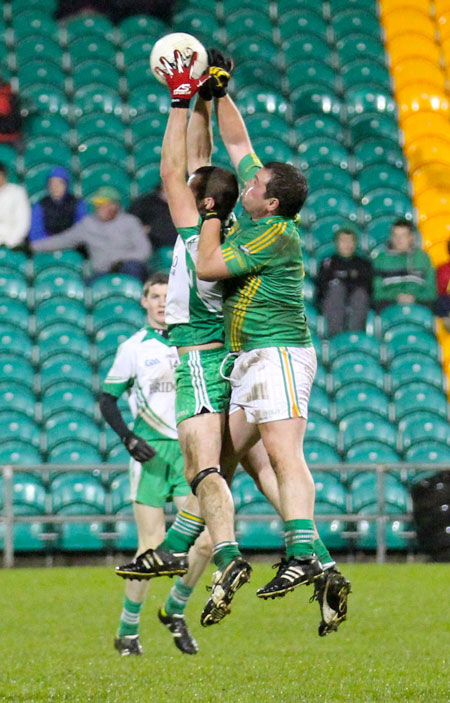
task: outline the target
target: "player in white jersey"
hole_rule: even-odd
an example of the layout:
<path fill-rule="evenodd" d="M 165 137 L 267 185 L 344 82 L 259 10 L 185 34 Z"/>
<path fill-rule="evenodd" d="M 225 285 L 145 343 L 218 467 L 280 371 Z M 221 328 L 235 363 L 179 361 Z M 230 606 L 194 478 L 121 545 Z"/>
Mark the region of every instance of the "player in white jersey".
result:
<path fill-rule="evenodd" d="M 191 490 L 184 477 L 184 461 L 177 438 L 175 418 L 175 369 L 178 364 L 177 348 L 169 345 L 164 319 L 168 277 L 164 274 L 155 274 L 145 283 L 141 302 L 146 311 L 148 324 L 120 345 L 113 363 L 104 382 L 100 405 L 104 417 L 119 436 L 130 454 L 130 492 L 138 533 L 138 554 L 161 543 L 165 533 L 165 519 L 163 509 L 166 501 L 173 500 L 178 509 L 182 508 Z M 176 646 L 184 653 L 193 654 L 199 649 L 185 622 L 183 612 L 189 597 L 210 558 L 211 551 L 208 533 L 204 532 L 190 552 L 190 570 L 183 576 L 178 578 L 164 606 L 158 613 L 159 620 L 172 632 Z M 139 619 L 148 588 L 148 581 L 134 580 L 126 582 L 125 594 L 118 634 L 113 644 L 122 656 L 143 653 L 139 638 Z M 126 391 L 135 419 L 132 431 L 127 427 L 117 406 L 118 398 Z"/>

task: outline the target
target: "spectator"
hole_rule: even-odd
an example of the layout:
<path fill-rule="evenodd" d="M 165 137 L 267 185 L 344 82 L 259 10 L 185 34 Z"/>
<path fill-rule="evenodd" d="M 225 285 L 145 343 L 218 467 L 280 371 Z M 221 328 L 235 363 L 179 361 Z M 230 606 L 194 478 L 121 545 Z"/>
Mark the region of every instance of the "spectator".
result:
<path fill-rule="evenodd" d="M 177 231 L 173 224 L 170 214 L 165 193 L 161 184 L 156 189 L 151 192 L 143 194 L 134 200 L 130 205 L 129 212 L 139 218 L 147 232 L 154 248 L 167 247 L 174 247 L 177 236 Z"/>
<path fill-rule="evenodd" d="M 359 256 L 355 252 L 357 244 L 357 236 L 354 231 L 347 229 L 340 229 L 335 235 L 336 253 L 322 261 L 318 272 L 317 287 L 318 304 L 327 321 L 329 337 L 344 331 L 364 330 L 371 299 L 373 271 L 371 262 Z"/>
<path fill-rule="evenodd" d="M 87 206 L 84 200 L 76 198 L 69 190 L 69 172 L 63 167 L 54 167 L 50 173 L 47 181 L 48 195 L 43 198 L 32 207 L 31 228 L 28 236 L 30 241 L 34 241 L 58 234 L 75 224 L 88 214 Z"/>
<path fill-rule="evenodd" d="M 5 81 L 0 77 L 0 143 L 15 143 L 19 141 L 21 137 L 21 129 L 22 123 L 19 100 L 17 96 L 13 91 L 9 83 Z"/>
<path fill-rule="evenodd" d="M 374 259 L 374 305 L 378 312 L 393 303 L 406 304 L 411 304 L 415 302 L 426 305 L 433 305 L 436 299 L 436 278 L 434 268 L 427 254 L 420 248 L 415 246 L 414 231 L 411 223 L 403 218 L 395 222 L 392 227 L 390 240 L 387 246 L 382 249 Z"/>
<path fill-rule="evenodd" d="M 438 296 L 436 306 L 436 314 L 443 318 L 443 321 L 447 329 L 450 331 L 450 261 L 438 267 L 437 272 L 437 290 Z M 450 253 L 450 242 L 449 240 L 448 245 L 449 255 Z"/>
<path fill-rule="evenodd" d="M 61 19 L 78 14 L 82 12 L 96 12 L 104 14 L 110 18 L 112 22 L 119 22 L 128 17 L 133 15 L 144 14 L 155 16 L 166 22 L 171 22 L 175 0 L 59 0 L 58 6 L 55 17 Z"/>
<path fill-rule="evenodd" d="M 111 272 L 119 272 L 128 274 L 145 281 L 148 273 L 147 261 L 151 252 L 151 246 L 141 224 L 137 218 L 121 210 L 119 193 L 114 187 L 101 187 L 92 199 L 95 210 L 94 215 L 88 215 L 79 222 L 60 234 L 30 242 L 34 251 L 48 251 L 85 246 L 95 276 Z"/>
<path fill-rule="evenodd" d="M 5 246 L 11 248 L 19 247 L 23 243 L 30 228 L 31 216 L 31 210 L 30 205 L 26 191 L 22 186 L 8 182 L 7 175 L 7 168 L 4 164 L 0 162 L 0 246 Z"/>

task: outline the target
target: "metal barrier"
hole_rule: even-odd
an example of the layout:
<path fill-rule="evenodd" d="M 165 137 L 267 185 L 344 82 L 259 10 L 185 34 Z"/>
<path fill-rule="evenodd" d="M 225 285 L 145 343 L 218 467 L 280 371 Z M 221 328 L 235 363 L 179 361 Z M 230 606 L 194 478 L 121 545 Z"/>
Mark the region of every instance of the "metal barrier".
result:
<path fill-rule="evenodd" d="M 44 515 L 20 516 L 13 513 L 13 496 L 14 472 L 23 473 L 41 473 L 44 478 L 58 472 L 113 473 L 128 472 L 128 466 L 106 464 L 88 465 L 41 464 L 43 465 L 23 466 L 1 465 L 0 471 L 3 475 L 3 512 L 0 516 L 0 524 L 4 525 L 4 540 L 3 567 L 8 568 L 14 567 L 14 550 L 13 529 L 15 524 L 24 523 L 44 523 L 61 524 L 65 522 L 94 522 L 109 523 L 117 521 L 118 516 L 110 511 L 104 514 L 86 515 L 58 515 L 50 512 Z M 348 523 L 356 523 L 363 519 L 370 522 L 375 521 L 377 526 L 377 540 L 376 559 L 378 563 L 384 563 L 386 559 L 386 524 L 394 516 L 385 512 L 385 472 L 390 471 L 426 471 L 431 472 L 450 471 L 448 464 L 414 464 L 398 463 L 393 464 L 315 464 L 312 470 L 313 477 L 316 471 L 345 473 L 350 472 L 376 472 L 377 480 L 377 514 L 337 513 L 321 514 L 316 516 L 315 521 L 342 520 Z M 270 520 L 274 517 L 266 514 L 238 514 L 239 520 L 255 521 Z M 41 535 L 42 539 L 49 542 L 56 540 L 58 533 L 48 532 Z M 413 520 L 411 505 L 407 513 L 399 513 L 402 521 L 409 522 Z M 114 532 L 104 532 L 98 536 L 106 541 L 119 536 Z M 120 521 L 134 521 L 134 515 L 120 514 Z M 341 533 L 350 540 L 358 537 L 358 532 Z M 407 538 L 414 538 L 416 533 L 412 530 L 401 534 Z"/>

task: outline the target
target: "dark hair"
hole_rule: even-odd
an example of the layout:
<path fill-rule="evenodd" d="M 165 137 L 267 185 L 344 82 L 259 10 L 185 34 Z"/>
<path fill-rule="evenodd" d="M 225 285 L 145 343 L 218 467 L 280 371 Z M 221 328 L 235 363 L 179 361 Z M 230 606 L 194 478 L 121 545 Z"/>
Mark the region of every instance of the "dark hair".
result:
<path fill-rule="evenodd" d="M 204 166 L 195 170 L 194 174 L 195 178 L 193 186 L 193 190 L 198 207 L 205 198 L 210 197 L 214 199 L 214 208 L 222 221 L 226 221 L 236 204 L 239 194 L 239 188 L 236 176 L 230 170 L 212 166 Z M 205 210 L 199 206 L 200 214 L 205 214 Z"/>
<path fill-rule="evenodd" d="M 358 239 L 358 235 L 356 231 L 351 228 L 347 228 L 343 227 L 339 229 L 335 233 L 334 237 L 335 241 L 337 241 L 340 235 L 343 234 L 351 235 L 353 238 L 355 243 L 356 243 Z"/>
<path fill-rule="evenodd" d="M 146 296 L 153 285 L 164 284 L 168 284 L 169 277 L 168 274 L 161 272 L 156 272 L 148 278 L 144 284 L 143 289 L 143 295 Z"/>
<path fill-rule="evenodd" d="M 306 179 L 300 170 L 293 165 L 274 161 L 264 164 L 264 168 L 271 170 L 271 176 L 266 186 L 265 198 L 277 198 L 280 202 L 277 210 L 274 214 L 286 217 L 294 217 L 301 209 L 306 199 L 308 192 L 308 185 Z"/>
<path fill-rule="evenodd" d="M 404 227 L 408 228 L 412 233 L 413 231 L 413 226 L 412 222 L 404 218 L 400 218 L 393 222 L 392 228 L 393 227 Z"/>
<path fill-rule="evenodd" d="M 3 162 L 0 162 L 0 173 L 2 173 L 6 175 L 8 174 L 8 169 L 7 165 Z"/>

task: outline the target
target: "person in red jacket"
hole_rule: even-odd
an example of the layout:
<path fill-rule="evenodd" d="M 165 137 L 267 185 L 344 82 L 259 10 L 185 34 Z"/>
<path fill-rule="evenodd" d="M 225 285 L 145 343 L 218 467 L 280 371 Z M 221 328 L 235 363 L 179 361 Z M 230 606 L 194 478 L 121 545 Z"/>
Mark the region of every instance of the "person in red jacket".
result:
<path fill-rule="evenodd" d="M 438 296 L 436 304 L 436 314 L 443 318 L 444 323 L 450 330 L 450 260 L 447 263 L 443 264 L 437 268 L 437 288 Z M 448 243 L 449 255 L 450 253 L 450 240 Z"/>
<path fill-rule="evenodd" d="M 21 118 L 19 100 L 17 96 L 13 91 L 9 83 L 3 80 L 0 75 L 0 143 L 16 143 L 21 137 Z"/>

